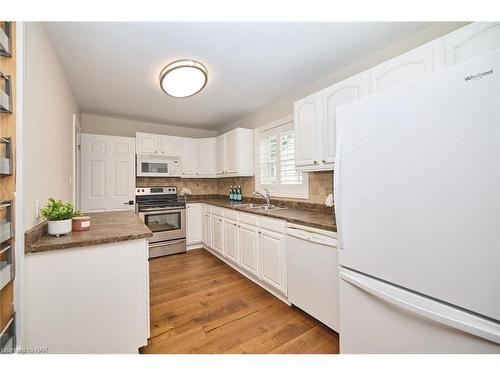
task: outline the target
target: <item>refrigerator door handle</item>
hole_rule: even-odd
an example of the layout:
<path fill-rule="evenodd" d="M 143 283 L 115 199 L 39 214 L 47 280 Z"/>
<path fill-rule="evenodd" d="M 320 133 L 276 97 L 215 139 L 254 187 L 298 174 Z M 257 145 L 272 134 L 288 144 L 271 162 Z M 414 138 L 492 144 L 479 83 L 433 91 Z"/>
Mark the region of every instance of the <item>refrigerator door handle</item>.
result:
<path fill-rule="evenodd" d="M 334 198 L 335 216 L 337 228 L 337 245 L 339 252 L 343 250 L 344 246 L 343 245 L 342 222 L 341 213 L 341 205 L 340 200 L 342 197 L 340 191 L 341 162 L 341 155 L 342 147 L 341 136 L 338 134 L 337 138 L 335 160 L 334 186 Z"/>
<path fill-rule="evenodd" d="M 489 320 L 458 309 L 441 302 L 416 294 L 395 286 L 341 267 L 339 272 L 341 279 L 379 298 L 388 303 L 428 319 L 454 328 L 496 343 L 500 345 L 500 324 L 496 324 Z"/>

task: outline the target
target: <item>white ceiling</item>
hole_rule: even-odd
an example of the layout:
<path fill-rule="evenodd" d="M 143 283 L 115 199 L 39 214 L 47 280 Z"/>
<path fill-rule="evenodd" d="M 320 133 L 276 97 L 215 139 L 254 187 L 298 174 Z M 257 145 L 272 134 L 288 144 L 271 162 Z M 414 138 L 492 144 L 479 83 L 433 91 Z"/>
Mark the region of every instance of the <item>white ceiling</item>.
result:
<path fill-rule="evenodd" d="M 152 23 L 47 22 L 47 27 L 81 110 L 85 112 L 106 114 L 147 121 L 209 129 L 218 129 L 280 99 L 293 91 L 312 83 L 425 27 L 431 23 L 355 23 L 349 22 L 313 23 Z M 200 61 L 208 68 L 209 82 L 202 92 L 190 98 L 177 99 L 167 96 L 159 87 L 158 74 L 165 64 L 180 58 L 192 58 Z"/>

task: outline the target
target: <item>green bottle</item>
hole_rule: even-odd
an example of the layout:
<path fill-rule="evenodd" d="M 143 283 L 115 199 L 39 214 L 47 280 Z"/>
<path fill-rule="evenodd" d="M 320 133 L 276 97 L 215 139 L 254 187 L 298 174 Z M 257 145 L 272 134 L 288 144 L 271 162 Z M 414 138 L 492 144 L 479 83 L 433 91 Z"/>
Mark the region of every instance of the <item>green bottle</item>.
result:
<path fill-rule="evenodd" d="M 237 195 L 237 199 L 238 201 L 242 201 L 242 195 L 241 186 L 238 186 L 237 192 L 238 191 Z"/>
<path fill-rule="evenodd" d="M 230 200 L 234 200 L 234 193 L 233 186 L 230 186 L 229 193 L 229 198 Z"/>

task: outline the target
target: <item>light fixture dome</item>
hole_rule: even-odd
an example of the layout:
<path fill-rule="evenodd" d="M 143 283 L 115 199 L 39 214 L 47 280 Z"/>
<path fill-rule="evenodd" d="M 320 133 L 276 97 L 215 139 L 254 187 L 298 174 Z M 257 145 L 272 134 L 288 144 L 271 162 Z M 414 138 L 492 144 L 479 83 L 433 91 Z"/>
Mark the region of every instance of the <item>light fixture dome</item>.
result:
<path fill-rule="evenodd" d="M 199 92 L 206 86 L 208 79 L 208 73 L 206 67 L 198 61 L 186 59 L 174 61 L 163 68 L 160 74 L 160 87 L 164 92 L 173 97 L 180 98 L 192 96 Z"/>

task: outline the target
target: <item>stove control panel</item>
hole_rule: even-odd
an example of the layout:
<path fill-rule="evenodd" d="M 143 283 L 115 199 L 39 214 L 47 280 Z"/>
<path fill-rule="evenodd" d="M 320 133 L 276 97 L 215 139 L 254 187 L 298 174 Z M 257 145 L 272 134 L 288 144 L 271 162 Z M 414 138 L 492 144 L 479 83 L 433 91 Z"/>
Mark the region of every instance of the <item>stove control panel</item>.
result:
<path fill-rule="evenodd" d="M 136 188 L 136 195 L 154 195 L 158 194 L 165 195 L 165 194 L 172 195 L 177 195 L 177 188 L 174 186 L 167 186 L 163 187 L 155 187 L 145 188 L 147 187 Z"/>

